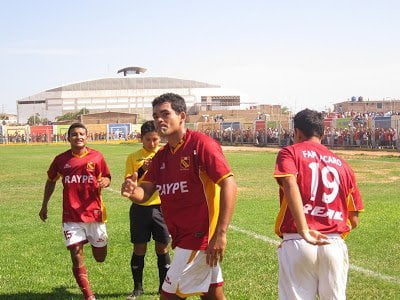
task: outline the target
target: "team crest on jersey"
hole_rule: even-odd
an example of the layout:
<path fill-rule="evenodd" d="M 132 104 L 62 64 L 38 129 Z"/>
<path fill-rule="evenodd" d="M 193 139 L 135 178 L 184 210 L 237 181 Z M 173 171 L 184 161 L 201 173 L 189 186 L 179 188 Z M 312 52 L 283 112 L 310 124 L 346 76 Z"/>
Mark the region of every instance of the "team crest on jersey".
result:
<path fill-rule="evenodd" d="M 190 166 L 190 157 L 188 156 L 183 156 L 185 157 L 181 157 L 180 162 L 180 170 L 188 170 Z"/>
<path fill-rule="evenodd" d="M 95 163 L 91 161 L 90 160 L 87 164 L 87 169 L 90 170 L 94 170 L 95 168 Z"/>

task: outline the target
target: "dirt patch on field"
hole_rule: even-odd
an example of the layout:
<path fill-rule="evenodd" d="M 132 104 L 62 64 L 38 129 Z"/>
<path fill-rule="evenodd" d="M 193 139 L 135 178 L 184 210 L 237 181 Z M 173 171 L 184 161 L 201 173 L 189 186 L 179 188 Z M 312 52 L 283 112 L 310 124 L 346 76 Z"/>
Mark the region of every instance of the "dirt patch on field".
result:
<path fill-rule="evenodd" d="M 398 152 L 378 150 L 377 151 L 365 150 L 345 150 L 339 149 L 335 150 L 334 148 L 333 152 L 338 155 L 342 155 L 349 156 L 355 155 L 376 156 L 390 156 L 399 157 L 400 159 L 400 153 Z M 265 147 L 249 146 L 222 146 L 223 151 L 236 151 L 259 152 L 268 152 L 275 153 L 279 152 L 280 148 Z"/>

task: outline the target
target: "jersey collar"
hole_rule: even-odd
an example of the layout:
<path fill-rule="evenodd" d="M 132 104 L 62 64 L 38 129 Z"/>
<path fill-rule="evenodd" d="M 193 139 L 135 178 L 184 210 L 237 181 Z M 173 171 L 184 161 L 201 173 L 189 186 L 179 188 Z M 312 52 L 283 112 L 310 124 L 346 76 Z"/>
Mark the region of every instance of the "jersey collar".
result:
<path fill-rule="evenodd" d="M 71 149 L 71 152 L 74 157 L 81 158 L 85 156 L 89 153 L 89 149 L 87 147 L 83 153 L 79 155 L 80 154 L 75 154 Z"/>
<path fill-rule="evenodd" d="M 174 148 L 170 145 L 168 143 L 169 147 L 169 148 L 172 154 L 175 154 L 181 147 L 185 142 L 187 138 L 189 131 L 187 128 L 186 131 L 182 138 L 179 142 Z"/>

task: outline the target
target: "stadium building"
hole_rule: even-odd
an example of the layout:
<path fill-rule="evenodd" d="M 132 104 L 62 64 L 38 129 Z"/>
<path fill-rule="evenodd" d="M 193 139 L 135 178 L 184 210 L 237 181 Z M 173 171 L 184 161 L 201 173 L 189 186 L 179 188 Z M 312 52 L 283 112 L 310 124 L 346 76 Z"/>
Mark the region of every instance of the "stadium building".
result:
<path fill-rule="evenodd" d="M 334 111 L 341 113 L 347 112 L 362 113 L 360 114 L 369 113 L 377 113 L 382 114 L 390 112 L 391 113 L 400 113 L 400 100 L 396 99 L 387 99 L 385 98 L 381 100 L 372 100 L 368 99 L 366 100 L 362 97 L 358 97 L 353 96 L 351 99 L 334 104 Z"/>
<path fill-rule="evenodd" d="M 125 77 L 105 78 L 69 84 L 46 90 L 37 94 L 18 100 L 17 105 L 18 123 L 25 124 L 30 116 L 39 114 L 41 118 L 46 118 L 50 121 L 54 121 L 57 117 L 65 114 L 78 112 L 83 108 L 88 109 L 90 113 L 115 112 L 133 113 L 138 115 L 138 122 L 152 118 L 152 110 L 151 103 L 154 98 L 164 93 L 171 92 L 176 93 L 185 98 L 189 115 L 197 114 L 202 111 L 239 109 L 244 95 L 222 88 L 218 85 L 203 82 L 166 77 L 144 77 L 140 74 L 146 70 L 138 67 L 129 67 L 117 71 L 123 73 Z"/>

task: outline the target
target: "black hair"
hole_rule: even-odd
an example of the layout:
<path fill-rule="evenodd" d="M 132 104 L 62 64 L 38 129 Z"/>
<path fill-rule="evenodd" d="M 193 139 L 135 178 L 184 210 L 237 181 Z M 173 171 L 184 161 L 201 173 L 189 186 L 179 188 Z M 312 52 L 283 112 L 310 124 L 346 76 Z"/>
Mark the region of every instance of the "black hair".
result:
<path fill-rule="evenodd" d="M 157 132 L 156 127 L 155 129 L 154 121 L 147 121 L 143 123 L 141 127 L 141 135 L 142 139 L 143 137 L 146 133 L 153 132 Z"/>
<path fill-rule="evenodd" d="M 72 130 L 76 128 L 83 128 L 85 131 L 87 135 L 87 129 L 84 124 L 80 123 L 74 123 L 72 124 L 71 124 L 68 130 L 68 137 L 70 137 L 71 133 Z"/>
<path fill-rule="evenodd" d="M 182 112 L 186 113 L 187 107 L 186 109 L 186 104 L 184 98 L 177 94 L 173 93 L 166 93 L 157 97 L 153 100 L 152 105 L 153 108 L 158 105 L 168 102 L 171 104 L 171 108 L 178 114 Z"/>
<path fill-rule="evenodd" d="M 312 110 L 308 109 L 304 109 L 296 114 L 294 117 L 294 127 L 302 131 L 305 137 L 309 138 L 315 136 L 319 138 L 323 137 L 324 130 L 324 126 L 323 117 L 322 113 Z"/>

